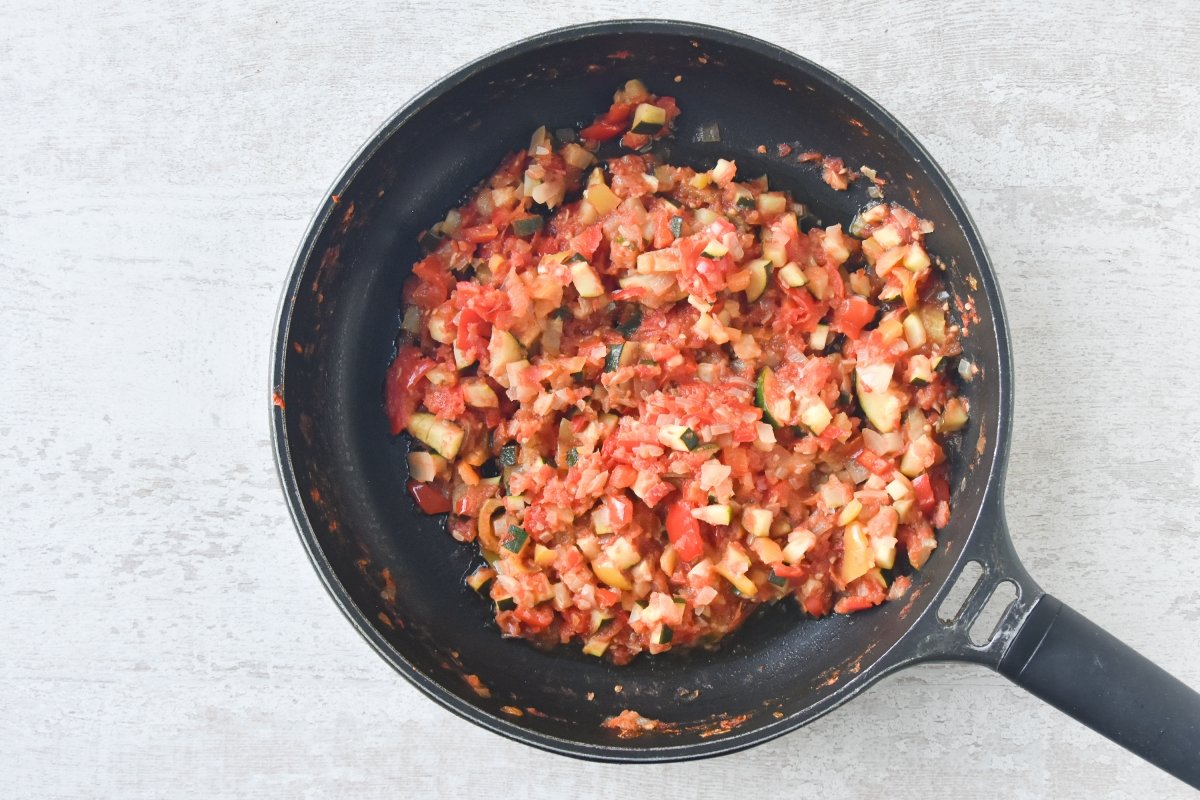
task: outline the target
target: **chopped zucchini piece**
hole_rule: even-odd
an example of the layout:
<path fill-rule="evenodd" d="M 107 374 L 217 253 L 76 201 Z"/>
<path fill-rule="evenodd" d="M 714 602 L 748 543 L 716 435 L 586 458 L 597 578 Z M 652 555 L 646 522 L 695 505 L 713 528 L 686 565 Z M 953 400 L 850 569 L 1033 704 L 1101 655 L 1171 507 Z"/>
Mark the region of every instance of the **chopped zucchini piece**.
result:
<path fill-rule="evenodd" d="M 804 286 L 808 283 L 808 278 L 798 264 L 794 262 L 789 262 L 779 269 L 779 277 L 781 282 L 786 286 L 790 288 L 796 288 Z"/>
<path fill-rule="evenodd" d="M 832 421 L 832 414 L 825 404 L 819 400 L 814 400 L 801 412 L 800 421 L 816 435 L 820 436 Z"/>
<path fill-rule="evenodd" d="M 707 523 L 714 525 L 727 525 L 731 524 L 732 518 L 732 511 L 730 506 L 725 504 L 715 504 L 693 509 L 691 513 L 693 517 Z"/>
<path fill-rule="evenodd" d="M 418 236 L 418 244 L 426 251 L 433 251 L 441 244 L 444 238 L 440 232 L 433 229 L 429 229 L 421 232 Z"/>
<path fill-rule="evenodd" d="M 871 545 L 874 562 L 876 567 L 887 569 L 891 569 L 895 564 L 896 538 L 893 536 L 884 536 L 871 539 Z"/>
<path fill-rule="evenodd" d="M 598 658 L 603 656 L 609 645 L 610 641 L 606 639 L 602 639 L 598 637 L 591 637 L 585 644 L 582 649 L 584 653 Z"/>
<path fill-rule="evenodd" d="M 729 570 L 724 564 L 719 564 L 714 567 L 714 571 L 723 577 L 730 583 L 744 596 L 754 596 L 757 592 L 757 586 L 745 575 L 738 575 Z"/>
<path fill-rule="evenodd" d="M 857 519 L 863 508 L 862 503 L 856 498 L 854 498 L 842 508 L 837 519 L 837 524 L 845 526 Z"/>
<path fill-rule="evenodd" d="M 539 215 L 534 214 L 522 217 L 513 220 L 511 224 L 513 232 L 517 237 L 527 238 L 532 236 L 542 229 L 545 220 Z"/>
<path fill-rule="evenodd" d="M 754 537 L 769 537 L 771 527 L 774 521 L 774 516 L 769 509 L 757 507 L 747 507 L 743 510 L 742 523 L 746 530 Z"/>
<path fill-rule="evenodd" d="M 968 411 L 965 403 L 961 398 L 955 397 L 947 401 L 938 424 L 938 430 L 942 433 L 952 433 L 962 429 L 968 421 Z"/>
<path fill-rule="evenodd" d="M 786 588 L 789 582 L 788 579 L 778 576 L 773 569 L 769 573 L 768 578 L 768 582 L 777 587 L 782 588 Z"/>
<path fill-rule="evenodd" d="M 638 345 L 634 342 L 625 342 L 608 346 L 608 351 L 605 362 L 604 372 L 613 372 L 622 367 L 629 366 L 635 363 L 638 350 Z"/>
<path fill-rule="evenodd" d="M 466 583 L 474 590 L 478 592 L 491 580 L 495 577 L 495 571 L 487 567 L 479 567 L 466 579 Z"/>
<path fill-rule="evenodd" d="M 515 466 L 517 462 L 518 448 L 517 444 L 513 443 L 502 446 L 500 450 L 499 458 L 501 466 Z"/>
<path fill-rule="evenodd" d="M 727 254 L 728 250 L 726 246 L 717 240 L 710 240 L 706 245 L 701 254 L 704 257 L 712 259 L 718 259 L 723 257 Z"/>
<path fill-rule="evenodd" d="M 617 207 L 620 203 L 620 198 L 605 184 L 602 177 L 600 182 L 589 186 L 584 192 L 584 196 L 600 216 L 605 216 Z"/>
<path fill-rule="evenodd" d="M 756 202 L 752 191 L 744 186 L 737 186 L 735 190 L 735 205 L 741 208 L 748 209 L 755 208 Z"/>
<path fill-rule="evenodd" d="M 528 532 L 521 527 L 516 525 L 510 525 L 509 530 L 510 538 L 502 544 L 505 549 L 515 554 L 520 553 L 527 543 L 529 536 Z"/>
<path fill-rule="evenodd" d="M 410 306 L 405 309 L 402 319 L 401 328 L 407 332 L 413 334 L 418 334 L 420 330 L 421 320 L 420 310 L 415 306 Z"/>
<path fill-rule="evenodd" d="M 903 320 L 903 328 L 905 337 L 908 343 L 911 348 L 918 348 L 922 346 L 926 343 L 927 339 L 925 328 L 919 315 L 915 314 L 910 314 Z"/>
<path fill-rule="evenodd" d="M 944 310 L 934 305 L 926 305 L 921 307 L 919 313 L 929 339 L 939 345 L 945 344 L 946 338 L 946 320 Z"/>
<path fill-rule="evenodd" d="M 508 598 L 503 598 L 496 601 L 495 605 L 498 612 L 509 611 L 515 610 L 516 606 L 516 601 L 510 597 Z"/>
<path fill-rule="evenodd" d="M 495 408 L 499 406 L 498 397 L 493 388 L 483 379 L 471 379 L 462 381 L 462 389 L 465 402 L 469 406 L 477 408 Z"/>
<path fill-rule="evenodd" d="M 657 106 L 650 103 L 640 103 L 635 110 L 630 132 L 637 134 L 650 135 L 658 133 L 665 126 L 667 119 L 666 109 Z"/>
<path fill-rule="evenodd" d="M 843 536 L 843 554 L 840 572 L 843 583 L 848 583 L 860 577 L 876 565 L 874 555 L 869 543 L 865 526 L 861 523 L 856 521 L 848 524 L 845 528 Z"/>
<path fill-rule="evenodd" d="M 434 480 L 438 473 L 444 470 L 447 466 L 447 460 L 438 455 L 420 451 L 413 451 L 408 456 L 409 475 L 411 479 L 421 482 L 428 482 Z"/>
<path fill-rule="evenodd" d="M 632 589 L 632 585 L 619 568 L 605 560 L 599 560 L 591 562 L 592 569 L 597 578 L 612 588 L 620 590 L 628 590 Z"/>
<path fill-rule="evenodd" d="M 753 302 L 759 299 L 765 291 L 769 279 L 771 263 L 770 259 L 761 258 L 751 261 L 746 267 L 750 273 L 749 283 L 746 289 L 746 297 L 748 301 Z"/>
<path fill-rule="evenodd" d="M 762 562 L 769 565 L 779 562 L 783 560 L 783 551 L 780 545 L 773 539 L 764 536 L 752 539 L 750 543 L 751 547 Z"/>
<path fill-rule="evenodd" d="M 919 273 L 929 267 L 931 262 L 925 250 L 921 244 L 914 242 L 908 248 L 902 264 L 909 270 L 915 273 Z"/>
<path fill-rule="evenodd" d="M 657 645 L 665 645 L 671 643 L 673 636 L 673 632 L 672 628 L 664 623 L 659 625 L 653 632 L 651 636 L 651 643 Z"/>
<path fill-rule="evenodd" d="M 525 358 L 525 349 L 512 333 L 498 328 L 493 328 L 488 347 L 492 373 L 500 372 L 510 364 L 518 362 Z"/>
<path fill-rule="evenodd" d="M 631 337 L 641 324 L 643 319 L 643 314 L 642 307 L 636 303 L 628 303 L 621 306 L 616 325 L 616 330 L 622 334 L 625 338 Z"/>
<path fill-rule="evenodd" d="M 472 354 L 467 354 L 460 350 L 456 342 L 452 347 L 453 356 L 456 368 L 459 370 L 463 370 L 476 362 L 476 357 Z"/>
<path fill-rule="evenodd" d="M 891 365 L 856 366 L 856 388 L 859 404 L 870 423 L 881 433 L 889 433 L 897 429 L 900 421 L 902 400 L 888 386 L 892 369 Z M 887 381 L 883 380 L 883 370 L 887 371 Z"/>
<path fill-rule="evenodd" d="M 456 331 L 451 328 L 447 319 L 439 314 L 435 313 L 430 316 L 428 323 L 428 328 L 430 336 L 437 342 L 445 344 L 454 342 L 456 339 Z"/>
<path fill-rule="evenodd" d="M 446 459 L 453 459 L 458 453 L 464 438 L 464 430 L 453 423 L 439 419 L 431 414 L 423 412 L 417 412 L 412 415 L 408 425 L 408 431 L 419 440 Z"/>
<path fill-rule="evenodd" d="M 902 457 L 899 466 L 900 472 L 909 478 L 916 478 L 926 469 L 915 442 L 907 448 Z"/>
<path fill-rule="evenodd" d="M 535 544 L 534 551 L 534 563 L 543 567 L 549 566 L 554 563 L 557 556 L 556 551 L 541 544 Z"/>
<path fill-rule="evenodd" d="M 568 468 L 575 466 L 578 462 L 578 449 L 573 447 L 567 451 L 565 458 L 565 463 Z"/>
<path fill-rule="evenodd" d="M 910 359 L 909 366 L 909 382 L 918 386 L 924 386 L 929 384 L 933 378 L 933 370 L 929 360 L 926 356 L 917 354 Z"/>
<path fill-rule="evenodd" d="M 681 425 L 666 425 L 658 433 L 658 440 L 666 446 L 678 451 L 691 451 L 696 449 L 701 443 L 699 438 L 691 428 Z"/>
<path fill-rule="evenodd" d="M 825 324 L 819 324 L 810 335 L 809 342 L 811 349 L 818 352 L 824 351 L 829 342 L 829 325 Z"/>
<path fill-rule="evenodd" d="M 598 297 L 604 293 L 603 284 L 594 269 L 587 262 L 576 262 L 570 265 L 571 279 L 580 296 L 586 298 Z"/>
<path fill-rule="evenodd" d="M 763 367 L 758 376 L 755 399 L 758 406 L 763 412 L 763 420 L 775 427 L 780 427 L 784 426 L 791 413 L 791 406 L 790 402 L 780 389 L 773 371 L 768 367 Z"/>
<path fill-rule="evenodd" d="M 637 549 L 630 540 L 622 537 L 616 537 L 604 550 L 604 558 L 618 569 L 622 570 L 632 568 L 641 560 L 641 556 Z"/>
<path fill-rule="evenodd" d="M 675 216 L 670 219 L 668 225 L 669 229 L 675 239 L 680 238 L 682 234 L 683 218 L 680 216 Z"/>
<path fill-rule="evenodd" d="M 787 197 L 781 192 L 764 192 L 758 196 L 756 203 L 758 211 L 765 216 L 776 216 L 786 212 L 788 208 L 788 204 Z"/>

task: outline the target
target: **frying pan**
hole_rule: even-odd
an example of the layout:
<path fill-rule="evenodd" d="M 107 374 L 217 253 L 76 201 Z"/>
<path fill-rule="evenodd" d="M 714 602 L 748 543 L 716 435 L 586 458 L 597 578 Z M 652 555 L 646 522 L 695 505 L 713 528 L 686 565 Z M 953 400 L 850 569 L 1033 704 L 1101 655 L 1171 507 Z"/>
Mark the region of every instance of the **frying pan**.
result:
<path fill-rule="evenodd" d="M 1041 589 L 1022 568 L 1009 541 L 1001 503 L 1012 416 L 1012 364 L 1002 302 L 986 251 L 961 200 L 927 152 L 887 111 L 831 72 L 771 44 L 717 28 L 663 21 L 618 21 L 566 28 L 527 39 L 469 64 L 420 94 L 384 125 L 351 161 L 320 206 L 296 257 L 282 300 L 272 366 L 272 424 L 279 474 L 302 541 L 334 601 L 381 656 L 434 701 L 487 729 L 546 750 L 589 759 L 625 762 L 669 761 L 717 755 L 759 744 L 813 721 L 894 670 L 932 659 L 984 664 L 1193 786 L 1200 786 L 1200 696 Z M 954 306 L 974 304 L 963 353 L 978 372 L 961 386 L 972 410 L 969 426 L 949 447 L 954 509 L 935 552 L 904 598 L 858 614 L 807 620 L 791 601 L 763 609 L 717 650 L 641 658 L 621 668 L 566 647 L 548 651 L 498 635 L 490 604 L 462 583 L 479 556 L 447 535 L 442 519 L 421 515 L 405 492 L 407 444 L 388 435 L 381 390 L 398 328 L 401 285 L 418 253 L 417 237 L 539 125 L 568 126 L 591 120 L 623 82 L 634 77 L 677 99 L 684 112 L 668 158 L 707 169 L 719 155 L 737 159 L 741 175 L 770 174 L 772 185 L 791 190 L 827 224 L 846 223 L 869 199 L 860 182 L 850 192 L 832 192 L 810 165 L 779 155 L 778 144 L 843 156 L 848 166 L 870 165 L 889 181 L 887 194 L 936 224 L 929 246 L 945 263 Z M 976 621 L 1001 585 L 1016 593 L 993 629 Z M 603 723 L 628 708 L 648 721 L 640 735 L 623 736 Z M 719 124 L 720 142 L 695 142 L 695 130 L 713 121 Z M 970 564 L 980 577 L 955 585 Z M 944 603 L 952 589 L 966 601 Z"/>

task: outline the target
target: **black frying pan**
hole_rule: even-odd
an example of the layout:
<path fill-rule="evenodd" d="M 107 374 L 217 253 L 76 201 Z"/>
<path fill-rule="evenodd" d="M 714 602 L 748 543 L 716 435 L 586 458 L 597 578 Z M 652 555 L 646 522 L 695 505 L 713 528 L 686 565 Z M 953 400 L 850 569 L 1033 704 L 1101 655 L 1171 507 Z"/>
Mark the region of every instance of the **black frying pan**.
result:
<path fill-rule="evenodd" d="M 1193 786 L 1200 786 L 1200 696 L 1045 592 L 1027 574 L 1014 555 L 1000 505 L 1011 424 L 1012 366 L 1001 299 L 983 244 L 958 195 L 919 143 L 885 110 L 829 71 L 765 42 L 711 27 L 658 21 L 623 21 L 566 28 L 520 42 L 464 67 L 421 94 L 384 125 L 351 162 L 323 202 L 301 247 L 285 290 L 274 352 L 272 425 L 281 479 L 304 544 L 333 598 L 382 657 L 435 701 L 483 727 L 549 751 L 605 761 L 666 761 L 716 755 L 756 745 L 814 720 L 893 670 L 926 660 L 968 660 L 986 665 Z M 446 535 L 442 520 L 421 515 L 406 495 L 406 444 L 390 437 L 381 404 L 384 373 L 393 351 L 402 283 L 418 254 L 417 237 L 539 125 L 564 126 L 591 120 L 623 81 L 635 77 L 678 98 L 684 112 L 671 160 L 708 168 L 719 154 L 736 158 L 741 174 L 763 173 L 810 204 L 826 223 L 846 222 L 868 198 L 861 187 L 840 194 L 827 189 L 814 168 L 774 154 L 779 142 L 844 157 L 849 166 L 867 164 L 891 181 L 890 194 L 936 224 L 930 247 L 952 266 L 947 277 L 958 301 L 973 300 L 979 317 L 964 340 L 965 355 L 980 371 L 963 388 L 971 407 L 971 423 L 952 453 L 953 515 L 906 599 L 850 616 L 808 620 L 791 601 L 762 611 L 716 651 L 640 658 L 621 668 L 568 648 L 543 653 L 523 641 L 503 640 L 491 620 L 491 606 L 462 583 L 478 556 Z M 994 631 L 971 628 L 999 585 L 1007 583 L 1017 592 Z M 622 738 L 601 723 L 628 708 L 662 724 L 638 737 Z M 969 561 L 983 572 L 958 611 L 939 608 Z M 698 125 L 719 121 L 719 144 L 691 142 Z"/>

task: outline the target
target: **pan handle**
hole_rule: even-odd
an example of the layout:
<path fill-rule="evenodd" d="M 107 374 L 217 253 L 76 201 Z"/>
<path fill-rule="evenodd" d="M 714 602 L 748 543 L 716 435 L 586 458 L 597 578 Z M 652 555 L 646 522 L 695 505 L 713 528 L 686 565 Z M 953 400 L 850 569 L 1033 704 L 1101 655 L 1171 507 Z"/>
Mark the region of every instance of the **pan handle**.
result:
<path fill-rule="evenodd" d="M 1174 677 L 1054 597 L 1044 594 L 1029 613 L 998 664 L 998 671 L 1023 688 L 1195 788 L 1200 788 L 1200 695 Z"/>
<path fill-rule="evenodd" d="M 1023 567 L 1012 546 L 1001 506 L 986 507 L 979 521 L 990 535 L 974 537 L 935 601 L 915 626 L 909 648 L 899 648 L 900 661 L 895 666 L 926 660 L 959 660 L 984 664 L 1040 698 L 1193 787 L 1200 789 L 1200 694 L 1040 588 Z M 1018 595 L 1007 607 L 985 642 L 972 641 L 973 626 L 1001 583 L 1012 583 Z M 964 601 L 951 619 L 942 619 L 940 604 L 971 561 L 982 570 Z"/>

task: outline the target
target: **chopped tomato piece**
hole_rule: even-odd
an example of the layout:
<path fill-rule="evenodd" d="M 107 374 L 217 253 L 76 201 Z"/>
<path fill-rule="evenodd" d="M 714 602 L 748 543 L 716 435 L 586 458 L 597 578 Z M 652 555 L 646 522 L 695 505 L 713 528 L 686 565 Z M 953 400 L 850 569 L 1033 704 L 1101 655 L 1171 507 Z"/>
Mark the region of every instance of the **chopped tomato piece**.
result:
<path fill-rule="evenodd" d="M 385 405 L 391 428 L 392 435 L 397 435 L 407 427 L 409 420 L 421 402 L 420 384 L 423 380 L 426 373 L 436 365 L 433 361 L 423 356 L 420 350 L 412 346 L 405 346 L 400 348 L 388 371 L 385 389 Z"/>
<path fill-rule="evenodd" d="M 604 502 L 608 509 L 610 522 L 615 528 L 620 529 L 630 524 L 633 519 L 633 504 L 624 494 L 605 497 Z"/>
<path fill-rule="evenodd" d="M 682 501 L 677 501 L 668 508 L 666 524 L 669 540 L 682 560 L 690 562 L 698 560 L 703 554 L 704 548 L 699 522 L 691 513 L 692 509 L 688 504 Z"/>
<path fill-rule="evenodd" d="M 863 328 L 873 320 L 877 311 L 876 307 L 860 296 L 854 295 L 842 300 L 835 309 L 831 325 L 849 337 L 856 338 L 861 335 Z"/>
<path fill-rule="evenodd" d="M 553 607 L 547 604 L 542 604 L 532 608 L 518 607 L 514 612 L 517 618 L 534 631 L 540 631 L 549 627 L 554 617 Z"/>

